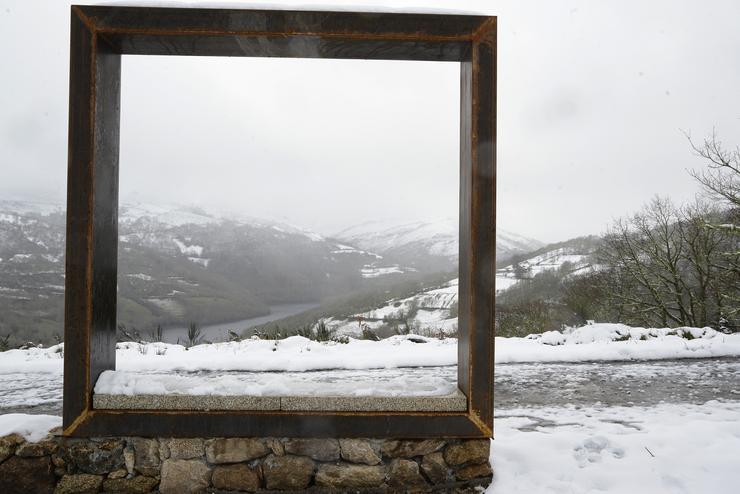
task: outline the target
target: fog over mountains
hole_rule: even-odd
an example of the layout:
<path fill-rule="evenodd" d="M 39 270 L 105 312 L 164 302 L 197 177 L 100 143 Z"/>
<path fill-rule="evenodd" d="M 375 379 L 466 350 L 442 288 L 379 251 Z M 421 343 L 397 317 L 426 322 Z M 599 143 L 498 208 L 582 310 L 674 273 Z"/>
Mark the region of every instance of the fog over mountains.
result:
<path fill-rule="evenodd" d="M 121 206 L 119 216 L 119 322 L 142 328 L 157 324 L 180 325 L 193 321 L 203 324 L 231 321 L 269 314 L 271 306 L 293 303 L 317 303 L 342 295 L 362 293 L 382 293 L 404 281 L 426 287 L 457 276 L 457 226 L 454 220 L 398 224 L 386 223 L 367 223 L 341 231 L 330 237 L 289 225 L 226 213 L 207 212 L 196 208 L 137 204 Z M 10 334 L 17 340 L 49 341 L 62 333 L 64 274 L 65 216 L 61 205 L 26 201 L 0 201 L 0 334 Z M 497 244 L 499 260 L 542 247 L 540 242 L 499 230 Z"/>

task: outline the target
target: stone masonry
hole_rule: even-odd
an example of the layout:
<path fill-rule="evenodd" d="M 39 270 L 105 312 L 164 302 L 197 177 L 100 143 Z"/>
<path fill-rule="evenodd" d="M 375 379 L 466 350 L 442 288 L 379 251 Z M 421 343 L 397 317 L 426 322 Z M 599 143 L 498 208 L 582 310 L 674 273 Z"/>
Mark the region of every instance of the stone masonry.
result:
<path fill-rule="evenodd" d="M 438 439 L 416 440 L 374 439 L 202 438 L 185 439 L 136 437 L 79 439 L 65 438 L 52 434 L 36 443 L 29 443 L 16 434 L 0 437 L 0 492 L 7 494 L 31 492 L 41 494 L 99 493 L 144 494 L 158 492 L 165 494 L 253 492 L 305 492 L 400 493 L 443 492 L 456 493 L 477 492 L 491 482 L 492 472 L 489 462 L 490 440 Z"/>

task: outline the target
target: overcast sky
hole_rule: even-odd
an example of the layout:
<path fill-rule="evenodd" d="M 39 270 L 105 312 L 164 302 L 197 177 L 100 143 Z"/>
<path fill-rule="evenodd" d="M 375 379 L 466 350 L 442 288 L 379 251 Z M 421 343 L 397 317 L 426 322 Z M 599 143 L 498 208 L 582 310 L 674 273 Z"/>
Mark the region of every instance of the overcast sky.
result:
<path fill-rule="evenodd" d="M 458 65 L 445 63 L 367 62 L 314 60 L 169 58 L 125 57 L 123 67 L 121 188 L 124 200 L 191 203 L 280 219 L 328 233 L 357 222 L 378 218 L 420 219 L 456 215 Z M 685 170 L 702 164 L 689 150 L 682 128 L 700 138 L 715 129 L 728 144 L 740 144 L 740 1 L 677 1 L 403 1 L 406 10 L 453 9 L 499 16 L 498 223 L 501 227 L 548 242 L 601 231 L 612 218 L 634 211 L 655 194 L 669 195 L 680 201 L 692 198 L 698 190 Z M 0 0 L 0 197 L 63 200 L 66 188 L 69 2 L 57 0 Z M 323 1 L 322 5 L 367 5 L 371 2 Z M 399 2 L 373 2 L 377 8 Z"/>

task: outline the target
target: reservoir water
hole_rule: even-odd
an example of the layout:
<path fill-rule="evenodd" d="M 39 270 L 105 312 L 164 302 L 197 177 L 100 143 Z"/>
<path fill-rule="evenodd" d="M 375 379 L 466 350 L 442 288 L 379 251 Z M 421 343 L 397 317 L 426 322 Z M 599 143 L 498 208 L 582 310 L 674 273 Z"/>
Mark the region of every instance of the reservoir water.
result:
<path fill-rule="evenodd" d="M 228 331 L 231 330 L 241 334 L 242 331 L 256 326 L 287 317 L 318 307 L 320 304 L 312 303 L 297 303 L 295 304 L 281 304 L 270 306 L 270 314 L 251 318 L 205 326 L 201 326 L 201 335 L 204 341 L 219 342 L 228 341 L 229 337 Z M 168 343 L 177 343 L 178 338 L 181 340 L 187 340 L 187 327 L 164 328 L 164 341 Z"/>

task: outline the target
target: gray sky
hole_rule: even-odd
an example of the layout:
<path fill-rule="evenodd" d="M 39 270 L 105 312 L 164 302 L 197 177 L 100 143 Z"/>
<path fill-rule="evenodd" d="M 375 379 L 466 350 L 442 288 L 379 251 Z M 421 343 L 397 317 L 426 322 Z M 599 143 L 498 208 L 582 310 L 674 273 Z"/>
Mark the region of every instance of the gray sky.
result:
<path fill-rule="evenodd" d="M 425 218 L 456 215 L 457 67 L 452 64 L 377 62 L 288 61 L 277 59 L 168 59 L 166 66 L 151 58 L 124 59 L 122 126 L 122 192 L 125 198 L 164 202 L 192 202 L 276 217 L 325 232 L 373 217 Z M 728 144 L 740 144 L 740 3 L 735 0 L 681 1 L 403 1 L 405 10 L 452 9 L 499 15 L 498 220 L 503 228 L 548 241 L 601 231 L 612 218 L 631 212 L 657 193 L 688 200 L 698 191 L 685 169 L 702 165 L 690 152 L 681 128 L 700 138 L 715 128 Z M 66 173 L 69 4 L 64 1 L 0 0 L 0 56 L 4 69 L 0 78 L 0 197 L 64 199 Z M 366 5 L 371 2 L 323 1 L 323 5 Z"/>

